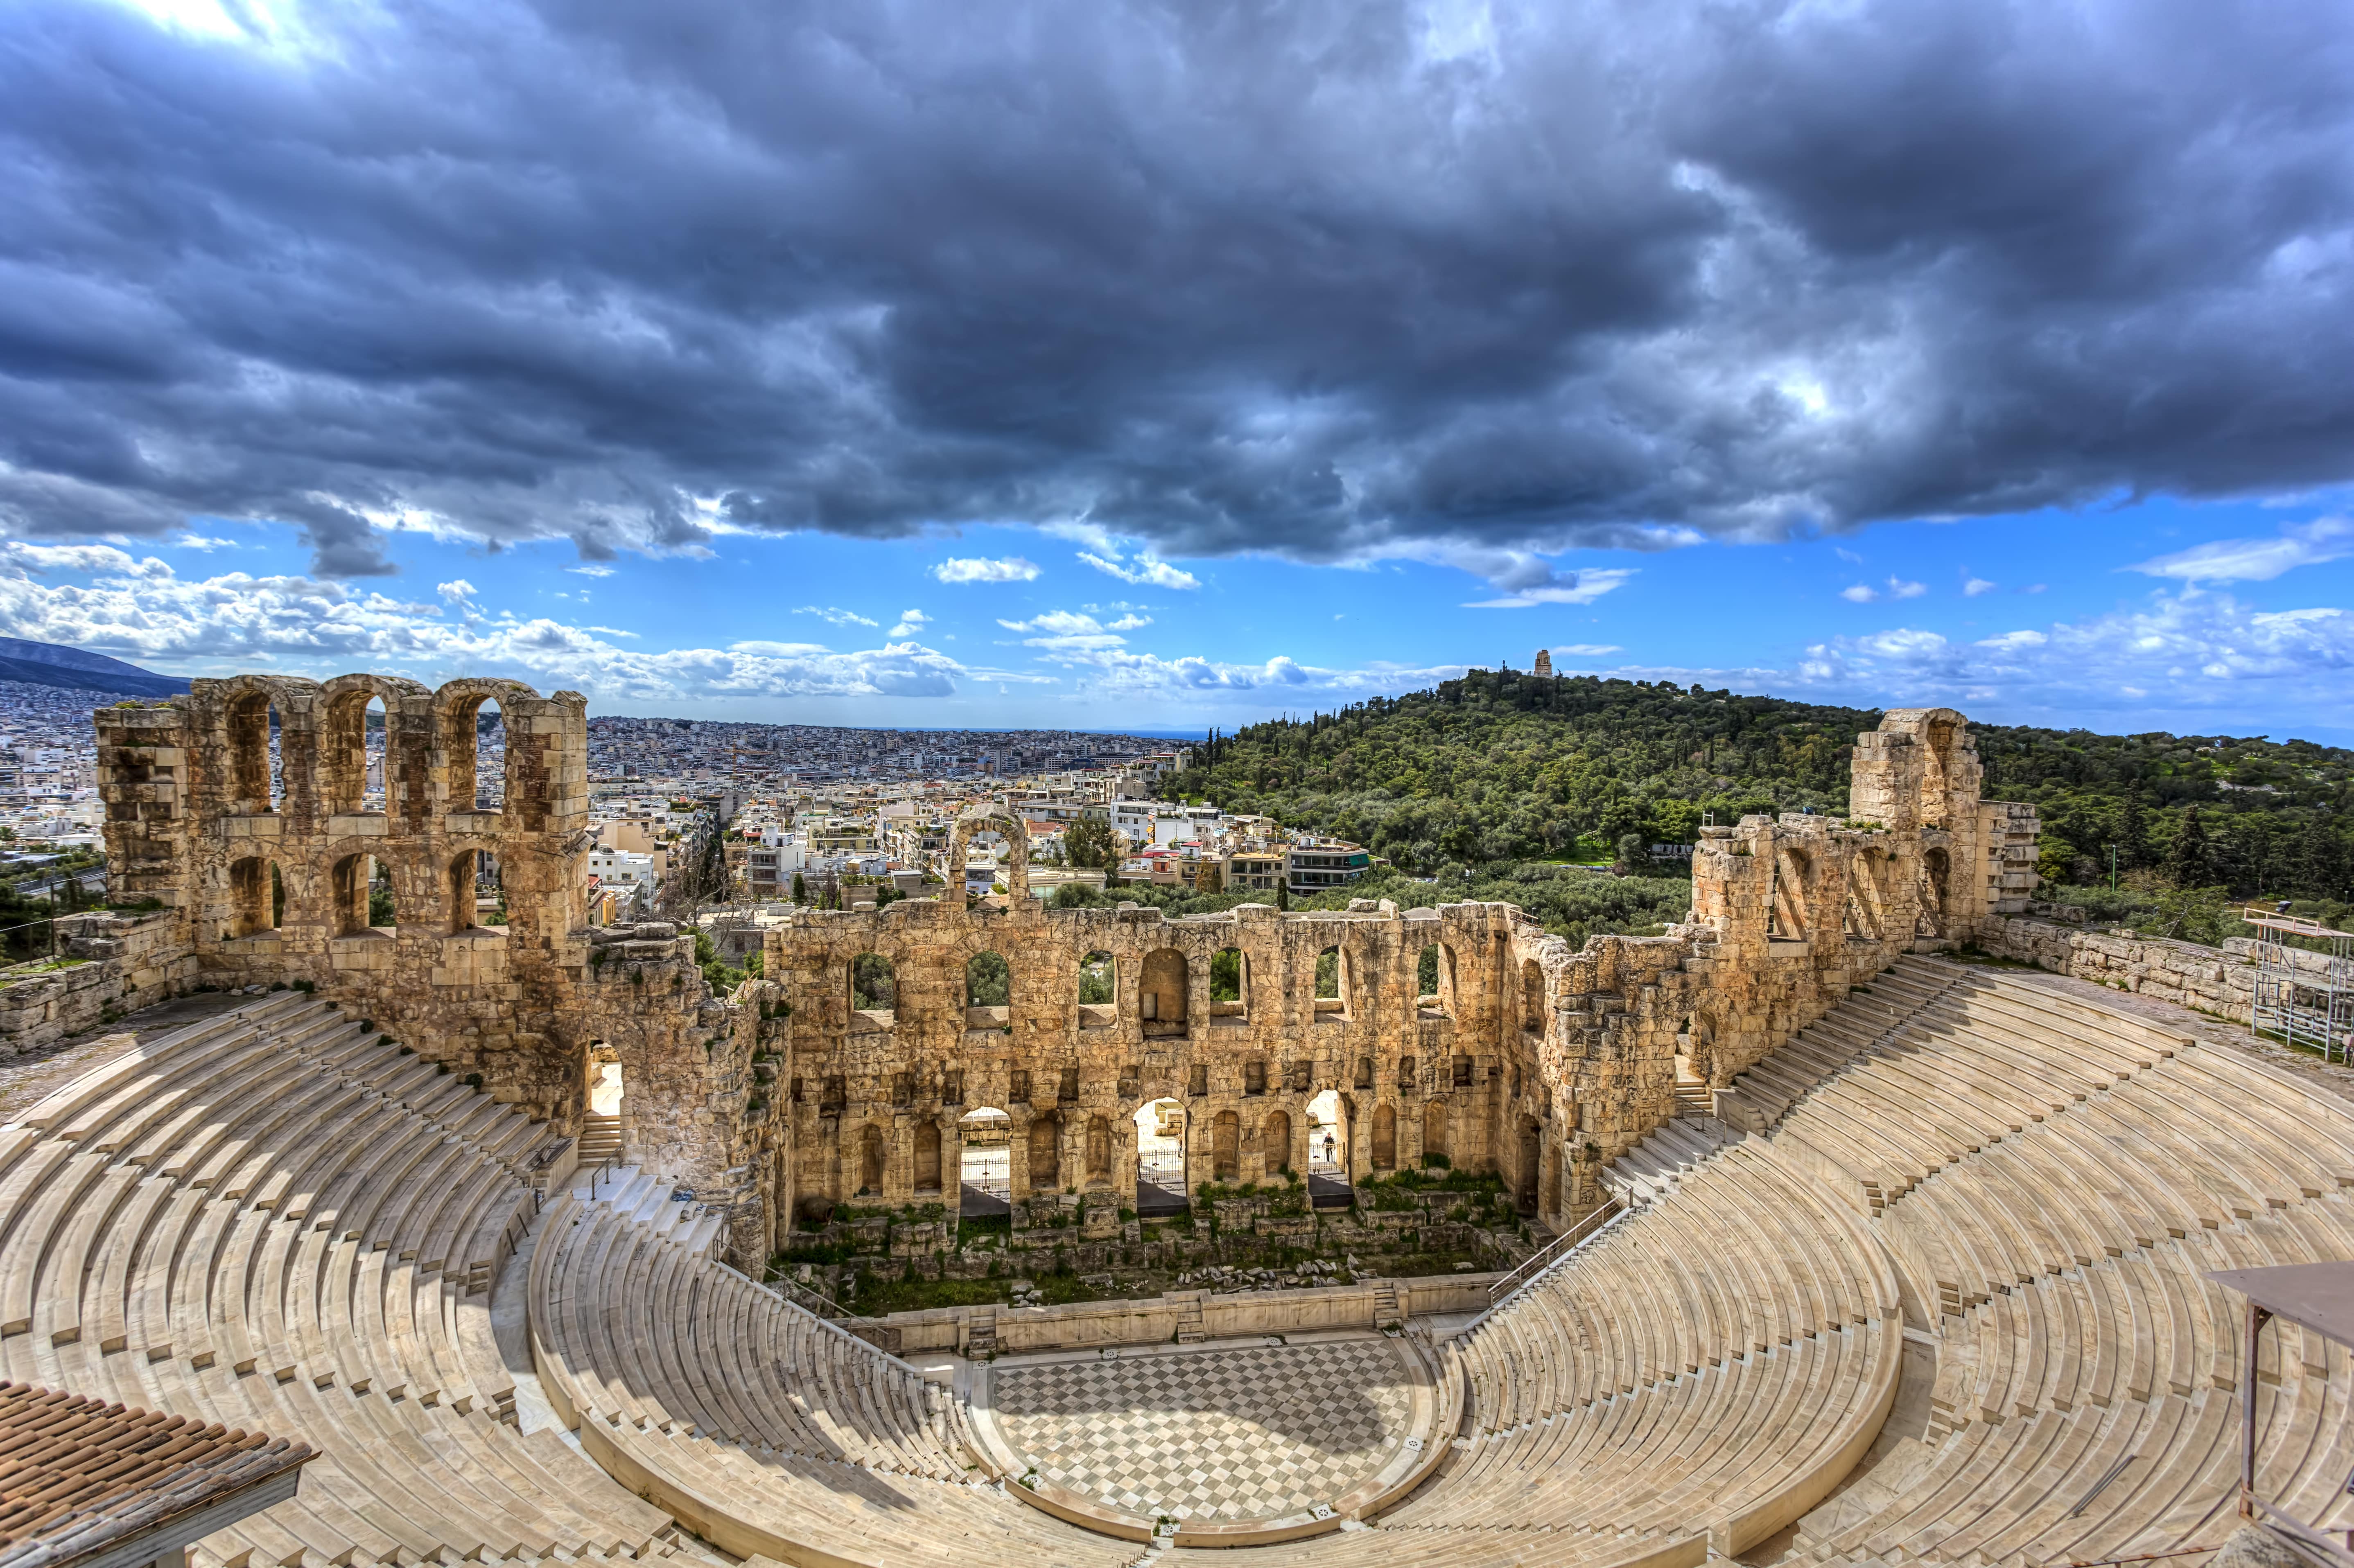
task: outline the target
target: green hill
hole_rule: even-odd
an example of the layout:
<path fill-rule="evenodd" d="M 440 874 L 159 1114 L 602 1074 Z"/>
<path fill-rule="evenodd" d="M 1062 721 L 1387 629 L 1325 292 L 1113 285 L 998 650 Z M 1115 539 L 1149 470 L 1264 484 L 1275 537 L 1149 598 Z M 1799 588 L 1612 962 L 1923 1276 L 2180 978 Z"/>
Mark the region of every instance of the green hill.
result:
<path fill-rule="evenodd" d="M 1168 791 L 1361 842 L 1409 874 L 1489 875 L 1509 863 L 1598 856 L 1630 832 L 1650 842 L 1692 842 L 1706 813 L 1723 823 L 1753 811 L 1844 810 L 1852 736 L 1879 724 L 1881 712 L 1592 676 L 1543 677 L 1506 671 L 1474 673 L 1430 690 L 1212 737 Z M 2298 741 L 2156 733 L 2131 736 L 1974 725 L 1989 799 L 2035 802 L 2043 815 L 2045 878 L 2055 886 L 2105 890 L 2114 844 L 2120 882 L 2147 896 L 2178 884 L 2315 902 L 2354 897 L 2354 751 Z M 2195 808 L 2197 829 L 2182 842 L 2185 815 Z M 2131 912 L 2131 896 L 2096 915 Z"/>

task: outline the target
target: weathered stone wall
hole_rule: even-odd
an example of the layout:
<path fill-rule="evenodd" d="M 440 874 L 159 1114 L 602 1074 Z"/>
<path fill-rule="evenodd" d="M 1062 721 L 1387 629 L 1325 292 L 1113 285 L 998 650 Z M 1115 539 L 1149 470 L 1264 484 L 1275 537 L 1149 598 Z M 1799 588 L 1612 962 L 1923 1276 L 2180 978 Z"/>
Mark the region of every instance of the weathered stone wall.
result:
<path fill-rule="evenodd" d="M 787 1087 L 801 1193 L 902 1204 L 957 1192 L 960 1118 L 986 1107 L 1011 1117 L 1013 1192 L 1097 1191 L 1132 1202 L 1137 1181 L 1135 1113 L 1163 1097 L 1184 1107 L 1187 1189 L 1305 1166 L 1309 1100 L 1336 1091 L 1352 1179 L 1418 1163 L 1429 1152 L 1501 1175 L 1525 1211 L 1560 1226 L 1599 1202 L 1598 1171 L 1674 1114 L 1678 1060 L 1718 1089 L 1904 951 L 1968 940 L 1990 920 L 2023 908 L 2035 855 L 2033 808 L 1980 802 L 1977 751 L 1960 714 L 1935 708 L 1893 712 L 1856 747 L 1851 820 L 1793 814 L 1706 829 L 1694 858 L 1691 918 L 1661 938 L 1596 937 L 1575 951 L 1511 906 L 1466 904 L 1405 911 L 1364 901 L 1346 914 L 1280 914 L 1266 905 L 1171 921 L 1150 908 L 1052 911 L 1027 898 L 897 902 L 878 912 L 803 914 L 769 937 L 767 972 L 793 1007 Z M 1008 1007 L 969 1008 L 967 966 L 983 952 L 1002 956 L 1012 978 Z M 889 962 L 894 1007 L 853 1012 L 851 973 L 862 954 Z M 1081 961 L 1093 952 L 1113 959 L 1116 997 L 1098 1007 L 1078 1002 Z M 1241 1001 L 1212 1003 L 1208 966 L 1227 947 L 1244 956 Z M 1342 996 L 1320 1005 L 1313 995 L 1317 956 L 1339 950 Z M 1416 960 L 1434 943 L 1444 957 L 1435 1005 L 1417 996 Z"/>
<path fill-rule="evenodd" d="M 803 912 L 769 938 L 765 971 L 791 1002 L 791 1055 L 785 1086 L 801 1156 L 795 1184 L 809 1195 L 903 1202 L 954 1191 L 961 1155 L 959 1119 L 985 1107 L 1012 1118 L 1013 1191 L 1108 1190 L 1134 1202 L 1139 1109 L 1167 1098 L 1183 1107 L 1189 1192 L 1215 1180 L 1257 1182 L 1283 1167 L 1307 1169 L 1310 1100 L 1334 1090 L 1352 1174 L 1415 1165 L 1429 1151 L 1483 1167 L 1495 1163 L 1496 1128 L 1513 1098 L 1535 1107 L 1533 1030 L 1522 1028 L 1520 990 L 1500 984 L 1513 944 L 1535 929 L 1511 906 L 1470 904 L 1401 912 L 1387 903 L 1345 913 L 1283 916 L 1266 905 L 1171 922 L 1150 908 L 1053 911 L 1027 898 L 986 900 L 970 909 L 928 899 L 898 901 L 876 912 Z M 896 1006 L 853 1012 L 850 973 L 862 954 L 891 964 Z M 1002 957 L 1012 980 L 1005 1008 L 968 1007 L 968 965 L 984 952 Z M 1078 1002 L 1082 959 L 1108 954 L 1116 985 L 1113 1002 L 1087 1007 Z M 1241 1000 L 1212 1001 L 1211 964 L 1225 948 L 1242 955 Z M 1339 1007 L 1316 1007 L 1317 959 L 1337 948 L 1343 991 Z M 1416 965 L 1426 946 L 1440 948 L 1440 991 L 1427 1007 L 1417 999 Z"/>
<path fill-rule="evenodd" d="M 304 981 L 423 1054 L 479 1080 L 487 1092 L 574 1132 L 585 1117 L 589 1054 L 607 1051 L 623 1065 L 622 1155 L 740 1213 L 736 1229 L 745 1255 L 758 1255 L 768 1237 L 759 1156 L 774 1138 L 752 1111 L 758 1011 L 713 997 L 694 960 L 694 941 L 665 926 L 589 930 L 581 920 L 588 850 L 585 698 L 494 680 L 458 680 L 433 691 L 405 679 L 354 674 L 324 682 L 260 675 L 194 682 L 190 695 L 96 715 L 111 898 L 166 906 L 127 927 L 92 928 L 90 940 L 124 942 L 118 965 L 143 1001 L 191 987 Z M 477 809 L 477 713 L 495 702 L 505 733 L 503 800 Z M 382 809 L 366 810 L 366 715 L 371 697 L 383 704 Z M 389 872 L 394 921 L 371 925 L 368 892 L 376 865 Z M 477 906 L 476 869 L 494 865 L 505 921 Z M 274 727 L 281 761 L 273 782 L 269 744 Z"/>
<path fill-rule="evenodd" d="M 992 1323 L 998 1354 L 1170 1343 L 1182 1330 L 1217 1339 L 1336 1329 L 1387 1327 L 1412 1317 L 1483 1310 L 1500 1273 L 1474 1272 L 1408 1280 L 1362 1280 L 1352 1285 L 1290 1290 L 1221 1293 L 1201 1290 L 1170 1292 L 1154 1298 L 1015 1308 L 960 1307 L 894 1313 L 857 1326 L 859 1333 L 896 1354 L 966 1350 L 975 1318 L 985 1313 Z"/>
<path fill-rule="evenodd" d="M 2220 949 L 2176 940 L 2088 929 L 2044 918 L 2013 917 L 1992 920 L 1979 932 L 1978 945 L 1992 954 L 2245 1023 L 2251 1022 L 2256 971 L 2253 940 L 2243 938 L 2226 939 Z M 2291 950 L 2291 961 L 2319 982 L 2326 978 L 2327 959 L 2319 954 Z"/>
<path fill-rule="evenodd" d="M 168 912 L 144 915 L 112 912 L 97 912 L 58 918 L 59 959 L 40 959 L 0 970 L 0 1054 L 16 1054 L 107 1025 L 123 1014 L 167 999 L 190 984 L 196 968 L 180 936 L 180 923 Z"/>

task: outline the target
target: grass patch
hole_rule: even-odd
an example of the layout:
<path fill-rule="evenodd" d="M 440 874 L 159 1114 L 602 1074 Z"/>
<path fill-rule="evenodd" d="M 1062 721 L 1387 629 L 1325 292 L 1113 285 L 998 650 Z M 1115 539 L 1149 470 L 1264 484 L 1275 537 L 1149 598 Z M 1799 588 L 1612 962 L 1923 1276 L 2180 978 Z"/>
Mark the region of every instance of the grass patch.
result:
<path fill-rule="evenodd" d="M 1010 1285 L 1002 1280 L 919 1280 L 883 1281 L 863 1275 L 859 1290 L 846 1304 L 863 1314 L 878 1316 L 893 1312 L 1002 1303 L 1010 1299 Z"/>

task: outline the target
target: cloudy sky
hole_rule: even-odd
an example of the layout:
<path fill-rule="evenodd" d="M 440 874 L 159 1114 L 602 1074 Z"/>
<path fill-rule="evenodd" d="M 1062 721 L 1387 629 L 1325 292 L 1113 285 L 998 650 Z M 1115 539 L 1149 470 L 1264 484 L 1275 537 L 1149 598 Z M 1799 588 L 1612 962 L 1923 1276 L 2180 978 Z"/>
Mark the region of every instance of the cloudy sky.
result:
<path fill-rule="evenodd" d="M 860 723 L 1190 726 L 1333 705 L 1551 647 L 1557 664 L 1868 703 L 1949 701 L 1992 718 L 2354 739 L 2344 693 L 2354 657 L 2354 16 L 2332 3 L 1755 3 L 898 4 L 14 0 L 0 11 L 0 632 L 98 648 L 170 673 L 492 672 L 588 691 L 598 709 Z"/>

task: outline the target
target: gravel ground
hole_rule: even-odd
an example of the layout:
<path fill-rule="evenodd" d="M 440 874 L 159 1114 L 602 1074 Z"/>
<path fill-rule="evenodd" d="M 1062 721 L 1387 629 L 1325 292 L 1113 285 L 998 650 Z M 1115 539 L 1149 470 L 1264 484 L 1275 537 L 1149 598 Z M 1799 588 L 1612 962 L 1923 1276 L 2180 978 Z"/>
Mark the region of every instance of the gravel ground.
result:
<path fill-rule="evenodd" d="M 127 1016 L 113 1024 L 0 1062 L 0 1120 L 13 1119 L 60 1086 L 166 1030 L 219 1013 L 255 999 L 245 994 L 207 992 L 175 999 Z"/>

